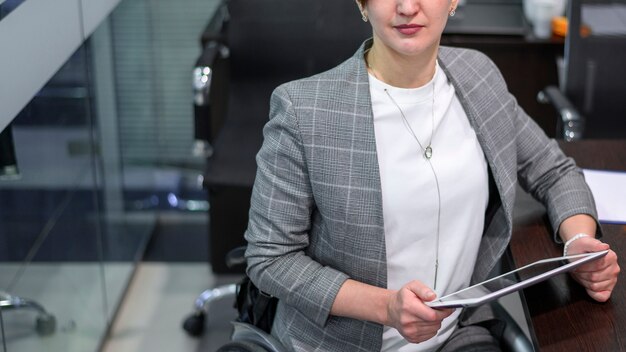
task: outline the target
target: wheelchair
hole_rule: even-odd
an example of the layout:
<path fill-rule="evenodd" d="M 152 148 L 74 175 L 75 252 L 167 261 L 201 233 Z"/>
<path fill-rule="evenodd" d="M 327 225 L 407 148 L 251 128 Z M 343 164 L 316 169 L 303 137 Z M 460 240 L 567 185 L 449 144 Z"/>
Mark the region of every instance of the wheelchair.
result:
<path fill-rule="evenodd" d="M 246 322 L 232 321 L 233 331 L 231 335 L 231 341 L 219 348 L 216 352 L 287 352 L 286 348 L 272 335 L 253 325 Z M 204 330 L 204 321 L 210 313 L 211 303 L 231 296 L 234 302 L 237 291 L 237 284 L 229 284 L 204 291 L 201 295 L 196 298 L 194 306 L 194 313 L 183 322 L 183 329 L 193 336 L 200 336 Z M 503 351 L 510 352 L 533 352 L 534 348 L 530 340 L 510 314 L 497 300 L 490 304 L 498 321 L 502 322 L 502 329 L 500 335 L 500 343 Z M 231 250 L 226 257 L 226 266 L 231 267 L 245 265 L 245 245 Z"/>
<path fill-rule="evenodd" d="M 287 352 L 287 349 L 275 338 L 268 333 L 257 327 L 248 323 L 236 321 L 232 321 L 233 329 L 231 336 L 231 341 L 218 349 L 217 352 Z M 209 314 L 212 303 L 218 300 L 229 298 L 235 300 L 238 288 L 238 284 L 229 284 L 206 290 L 197 297 L 194 303 L 194 312 L 187 318 L 183 321 L 183 328 L 190 336 L 200 336 L 204 330 L 204 322 Z M 245 245 L 231 250 L 226 256 L 226 267 L 233 268 L 245 265 Z"/>

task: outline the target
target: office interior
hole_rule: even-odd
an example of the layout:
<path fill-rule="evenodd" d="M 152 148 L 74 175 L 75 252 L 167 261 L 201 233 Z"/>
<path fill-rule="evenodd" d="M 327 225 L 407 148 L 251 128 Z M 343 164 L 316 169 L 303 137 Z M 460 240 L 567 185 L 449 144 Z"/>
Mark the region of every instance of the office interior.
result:
<path fill-rule="evenodd" d="M 194 300 L 203 290 L 239 281 L 242 272 L 225 266 L 225 252 L 243 243 L 241 219 L 233 214 L 233 205 L 240 214 L 249 197 L 249 168 L 233 175 L 220 175 L 219 162 L 213 160 L 214 173 L 207 176 L 207 166 L 211 164 L 212 144 L 228 122 L 215 118 L 209 130 L 198 139 L 201 110 L 196 68 L 210 41 L 204 35 L 229 1 L 213 0 L 189 0 L 182 3 L 162 0 L 104 0 L 96 2 L 80 0 L 0 0 L 0 234 L 0 351 L 141 351 L 164 350 L 214 351 L 229 339 L 231 321 L 235 314 L 228 297 L 220 301 L 197 338 L 181 327 L 194 309 Z M 559 113 L 560 95 L 546 86 L 569 93 L 565 88 L 567 39 L 552 32 L 546 35 L 542 19 L 533 19 L 532 0 L 464 0 L 444 32 L 442 44 L 483 50 L 498 65 L 519 103 L 551 137 L 564 141 L 591 138 L 626 139 L 626 111 L 621 100 L 599 114 L 612 116 L 605 125 Z M 525 317 L 523 297 L 513 295 L 502 300 L 527 337 L 533 337 Z M 623 2 L 611 12 L 616 16 L 607 30 L 612 38 L 625 38 L 626 13 Z M 252 1 L 256 17 L 278 12 L 280 1 Z M 522 218 L 535 211 L 534 201 L 520 191 L 519 207 Z M 623 84 L 598 88 L 604 98 L 624 94 L 623 80 L 608 78 Z M 354 10 L 331 14 L 330 19 L 361 21 L 355 5 Z M 291 52 L 280 52 L 280 41 L 268 39 L 272 50 L 257 54 L 266 58 Z M 330 67 L 331 59 L 320 64 L 302 63 L 311 74 Z M 557 15 L 565 15 L 566 1 L 553 0 L 549 8 Z M 615 62 L 626 52 L 626 38 L 611 50 Z M 327 16 L 313 0 L 302 11 Z M 333 46 L 347 58 L 359 45 Z M 589 89 L 583 93 L 582 116 L 589 116 Z M 210 183 L 224 177 L 237 180 L 234 185 L 216 186 Z M 273 86 L 291 77 L 278 75 L 266 85 Z M 245 144 L 247 137 L 229 141 L 235 145 Z M 620 77 L 625 69 L 612 70 L 613 77 Z M 214 103 L 220 99 L 219 91 L 210 96 Z M 586 77 L 594 74 L 604 80 L 596 67 Z M 605 101 L 596 100 L 596 106 L 609 106 Z M 313 30 L 323 31 L 324 22 Z M 228 236 L 218 232 L 228 228 Z M 229 57 L 223 49 L 218 55 Z M 368 30 L 363 23 L 358 31 Z M 543 91 L 543 101 L 536 96 Z"/>

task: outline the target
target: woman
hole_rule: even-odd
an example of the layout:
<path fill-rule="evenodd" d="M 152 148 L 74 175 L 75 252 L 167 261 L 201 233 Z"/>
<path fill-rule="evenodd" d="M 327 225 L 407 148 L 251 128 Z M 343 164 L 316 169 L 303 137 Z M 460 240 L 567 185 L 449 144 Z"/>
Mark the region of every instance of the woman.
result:
<path fill-rule="evenodd" d="M 568 254 L 609 249 L 607 245 L 594 238 L 597 232 L 593 199 L 579 170 L 517 105 L 494 64 L 480 52 L 438 46 L 448 15 L 454 15 L 457 0 L 357 0 L 363 18 L 372 25 L 373 38 L 365 42 L 352 58 L 328 72 L 277 87 L 272 97 L 270 119 L 264 130 L 264 143 L 257 157 L 258 169 L 252 198 L 247 238 L 248 275 L 260 289 L 280 298 L 272 333 L 289 349 L 299 351 L 409 351 L 465 349 L 469 344 L 481 350 L 498 350 L 497 341 L 479 324 L 491 318 L 487 305 L 474 310 L 433 310 L 423 303 L 485 279 L 505 249 L 511 236 L 512 211 L 517 181 L 547 207 L 557 241 L 566 242 Z M 613 251 L 602 260 L 587 265 L 573 275 L 594 299 L 605 302 L 610 297 L 619 269 Z"/>

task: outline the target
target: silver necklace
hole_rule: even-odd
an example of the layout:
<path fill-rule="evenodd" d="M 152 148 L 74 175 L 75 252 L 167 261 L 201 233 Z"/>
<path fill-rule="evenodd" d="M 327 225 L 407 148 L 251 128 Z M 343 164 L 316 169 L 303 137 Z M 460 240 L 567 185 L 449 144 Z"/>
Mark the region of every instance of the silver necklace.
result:
<path fill-rule="evenodd" d="M 433 174 L 436 185 L 438 206 L 437 210 L 436 253 L 433 286 L 433 289 L 436 290 L 437 286 L 439 259 L 440 226 L 441 204 L 440 188 L 437 175 L 431 162 L 432 152 L 431 142 L 434 137 L 434 111 L 435 89 L 435 82 L 433 81 L 432 103 L 431 110 L 431 135 L 429 143 L 425 149 L 416 136 L 406 118 L 405 114 L 386 88 L 384 90 L 387 95 L 400 112 L 404 125 L 419 145 L 428 164 Z M 378 78 L 366 59 L 367 66 L 375 77 Z"/>
<path fill-rule="evenodd" d="M 432 99 L 431 112 L 431 136 L 428 144 L 425 149 L 416 136 L 408 122 L 405 115 L 400 107 L 393 98 L 385 87 L 384 91 L 390 99 L 399 110 L 404 123 L 409 132 L 417 142 L 422 150 L 423 150 L 423 154 L 426 159 L 431 159 L 433 152 L 431 144 L 434 137 L 434 110 L 435 88 L 435 82 L 433 81 Z M 366 59 L 366 64 L 374 76 L 374 77 L 378 78 L 376 74 Z M 370 49 L 369 47 L 363 55 L 367 55 Z"/>
<path fill-rule="evenodd" d="M 405 125 L 410 133 L 424 152 L 424 156 L 433 174 L 436 185 L 438 206 L 437 209 L 437 219 L 436 252 L 434 279 L 433 289 L 436 290 L 437 284 L 439 260 L 439 251 L 440 229 L 441 201 L 440 189 L 437 175 L 431 162 L 432 152 L 431 143 L 434 136 L 434 111 L 435 83 L 433 80 L 433 94 L 431 114 L 432 122 L 432 126 L 430 142 L 426 148 L 424 148 L 416 136 L 408 122 L 404 113 L 393 97 L 391 95 L 387 89 L 383 89 L 387 95 L 399 111 Z"/>
<path fill-rule="evenodd" d="M 400 112 L 403 122 L 405 126 L 423 151 L 425 159 L 431 159 L 433 153 L 431 144 L 434 137 L 434 110 L 435 88 L 435 82 L 433 81 L 432 101 L 431 110 L 431 134 L 429 142 L 426 148 L 424 148 L 412 129 L 403 111 L 392 96 L 391 96 L 389 92 L 385 87 L 384 91 Z"/>

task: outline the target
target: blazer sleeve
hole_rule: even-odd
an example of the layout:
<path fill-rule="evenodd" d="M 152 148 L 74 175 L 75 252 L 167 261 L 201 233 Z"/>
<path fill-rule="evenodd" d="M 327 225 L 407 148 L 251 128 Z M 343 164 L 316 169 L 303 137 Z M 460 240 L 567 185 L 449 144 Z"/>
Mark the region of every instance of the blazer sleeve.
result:
<path fill-rule="evenodd" d="M 334 300 L 340 288 L 348 276 L 333 268 L 321 265 L 305 253 L 309 243 L 309 233 L 311 226 L 311 215 L 315 207 L 314 198 L 309 180 L 304 149 L 293 104 L 285 86 L 281 86 L 272 93 L 270 105 L 270 119 L 263 130 L 264 142 L 256 158 L 257 164 L 257 172 L 252 194 L 248 228 L 244 236 L 248 243 L 246 252 L 248 276 L 261 290 L 279 298 L 283 302 L 295 308 L 321 326 L 326 323 Z"/>
<path fill-rule="evenodd" d="M 597 221 L 596 207 L 592 194 L 584 179 L 583 173 L 576 165 L 573 159 L 565 156 L 555 140 L 548 138 L 542 129 L 515 102 L 514 121 L 517 132 L 516 144 L 518 172 L 518 179 L 521 186 L 535 198 L 544 204 L 554 232 L 554 240 L 558 243 L 562 242 L 558 233 L 561 222 L 572 215 L 581 214 L 587 214 L 591 216 Z M 601 236 L 601 227 L 597 224 L 597 237 Z M 511 95 L 509 99 L 514 99 Z"/>

